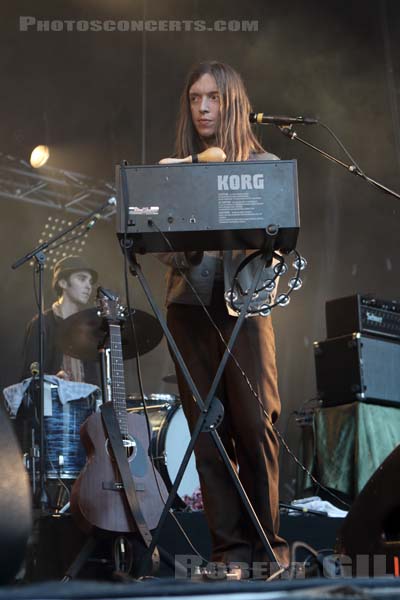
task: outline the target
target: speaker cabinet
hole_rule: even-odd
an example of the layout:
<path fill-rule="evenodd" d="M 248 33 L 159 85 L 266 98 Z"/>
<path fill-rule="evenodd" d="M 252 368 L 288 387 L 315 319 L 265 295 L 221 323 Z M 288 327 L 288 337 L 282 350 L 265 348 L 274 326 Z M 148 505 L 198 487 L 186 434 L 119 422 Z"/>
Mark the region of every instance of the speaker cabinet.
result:
<path fill-rule="evenodd" d="M 400 406 L 400 344 L 387 340 L 366 336 L 359 333 L 314 343 L 314 351 L 318 394 L 324 406 L 330 406 L 352 402 L 356 400 L 375 403 Z"/>
<path fill-rule="evenodd" d="M 0 536 L 0 583 L 9 583 L 18 570 L 24 557 L 27 540 L 31 531 L 32 519 L 31 493 L 28 478 L 22 459 L 22 455 L 15 435 L 12 426 L 2 405 L 0 404 Z"/>
<path fill-rule="evenodd" d="M 399 568 L 400 544 L 400 448 L 398 445 L 374 473 L 355 500 L 337 536 L 336 550 L 341 554 L 350 557 L 354 576 L 375 576 L 396 573 L 396 560 Z M 384 565 L 382 558 L 387 558 Z"/>

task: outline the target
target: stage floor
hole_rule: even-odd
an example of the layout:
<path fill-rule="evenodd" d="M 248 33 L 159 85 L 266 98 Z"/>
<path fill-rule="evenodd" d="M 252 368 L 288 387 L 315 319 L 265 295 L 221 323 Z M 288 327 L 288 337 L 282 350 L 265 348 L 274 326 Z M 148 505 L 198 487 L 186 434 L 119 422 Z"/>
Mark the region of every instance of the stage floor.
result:
<path fill-rule="evenodd" d="M 155 579 L 132 583 L 102 583 L 94 581 L 75 581 L 67 583 L 50 582 L 24 586 L 11 586 L 0 588 L 0 599 L 21 600 L 55 600 L 68 598 L 75 599 L 112 600 L 119 599 L 142 599 L 150 600 L 167 597 L 171 600 L 184 600 L 194 598 L 199 600 L 203 597 L 209 599 L 214 598 L 218 600 L 229 597 L 230 600 L 284 600 L 288 599 L 299 600 L 307 599 L 320 600 L 332 599 L 337 600 L 366 600 L 383 598 L 387 600 L 397 600 L 400 596 L 400 581 L 393 578 L 365 579 L 325 579 L 319 579 L 266 582 L 245 581 L 239 582 L 188 583 L 168 579 L 162 580 Z"/>

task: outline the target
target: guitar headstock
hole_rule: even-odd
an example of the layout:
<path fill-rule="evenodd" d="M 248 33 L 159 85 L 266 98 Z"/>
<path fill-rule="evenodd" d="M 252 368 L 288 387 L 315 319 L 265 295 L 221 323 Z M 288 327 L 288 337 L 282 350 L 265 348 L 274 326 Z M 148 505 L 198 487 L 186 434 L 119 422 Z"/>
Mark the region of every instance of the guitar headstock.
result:
<path fill-rule="evenodd" d="M 119 297 L 113 292 L 102 287 L 97 288 L 96 300 L 96 304 L 98 311 L 98 315 L 104 318 L 109 322 L 117 322 L 119 323 L 124 316 L 124 308 L 119 302 Z"/>

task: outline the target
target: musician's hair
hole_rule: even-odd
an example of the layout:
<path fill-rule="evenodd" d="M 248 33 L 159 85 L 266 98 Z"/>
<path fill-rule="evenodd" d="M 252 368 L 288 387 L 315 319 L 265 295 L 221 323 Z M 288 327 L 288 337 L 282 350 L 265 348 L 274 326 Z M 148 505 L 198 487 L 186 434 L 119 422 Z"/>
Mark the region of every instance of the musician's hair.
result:
<path fill-rule="evenodd" d="M 213 144 L 223 149 L 227 156 L 227 161 L 243 161 L 249 158 L 250 153 L 261 153 L 265 152 L 252 130 L 249 120 L 249 114 L 251 110 L 250 102 L 241 76 L 230 66 L 224 63 L 214 61 L 210 62 L 203 62 L 192 68 L 187 77 L 186 83 L 180 101 L 180 111 L 178 120 L 175 152 L 177 157 L 181 158 L 205 150 L 207 146 L 206 142 L 200 137 L 195 128 L 192 120 L 189 95 L 189 91 L 192 85 L 205 74 L 209 74 L 215 78 L 220 96 L 220 118 Z"/>

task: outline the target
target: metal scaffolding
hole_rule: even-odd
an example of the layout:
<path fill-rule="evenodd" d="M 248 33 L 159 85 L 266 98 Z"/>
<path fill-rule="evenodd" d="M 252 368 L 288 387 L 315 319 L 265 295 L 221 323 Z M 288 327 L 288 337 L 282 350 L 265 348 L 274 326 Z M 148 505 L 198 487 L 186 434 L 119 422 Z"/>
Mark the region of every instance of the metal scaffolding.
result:
<path fill-rule="evenodd" d="M 116 195 L 115 185 L 89 177 L 83 174 L 45 166 L 38 169 L 32 168 L 28 162 L 0 152 L 0 197 L 43 206 L 54 209 L 82 215 L 90 212 L 110 198 Z M 115 208 L 112 207 L 101 216 L 106 219 L 115 213 Z"/>

